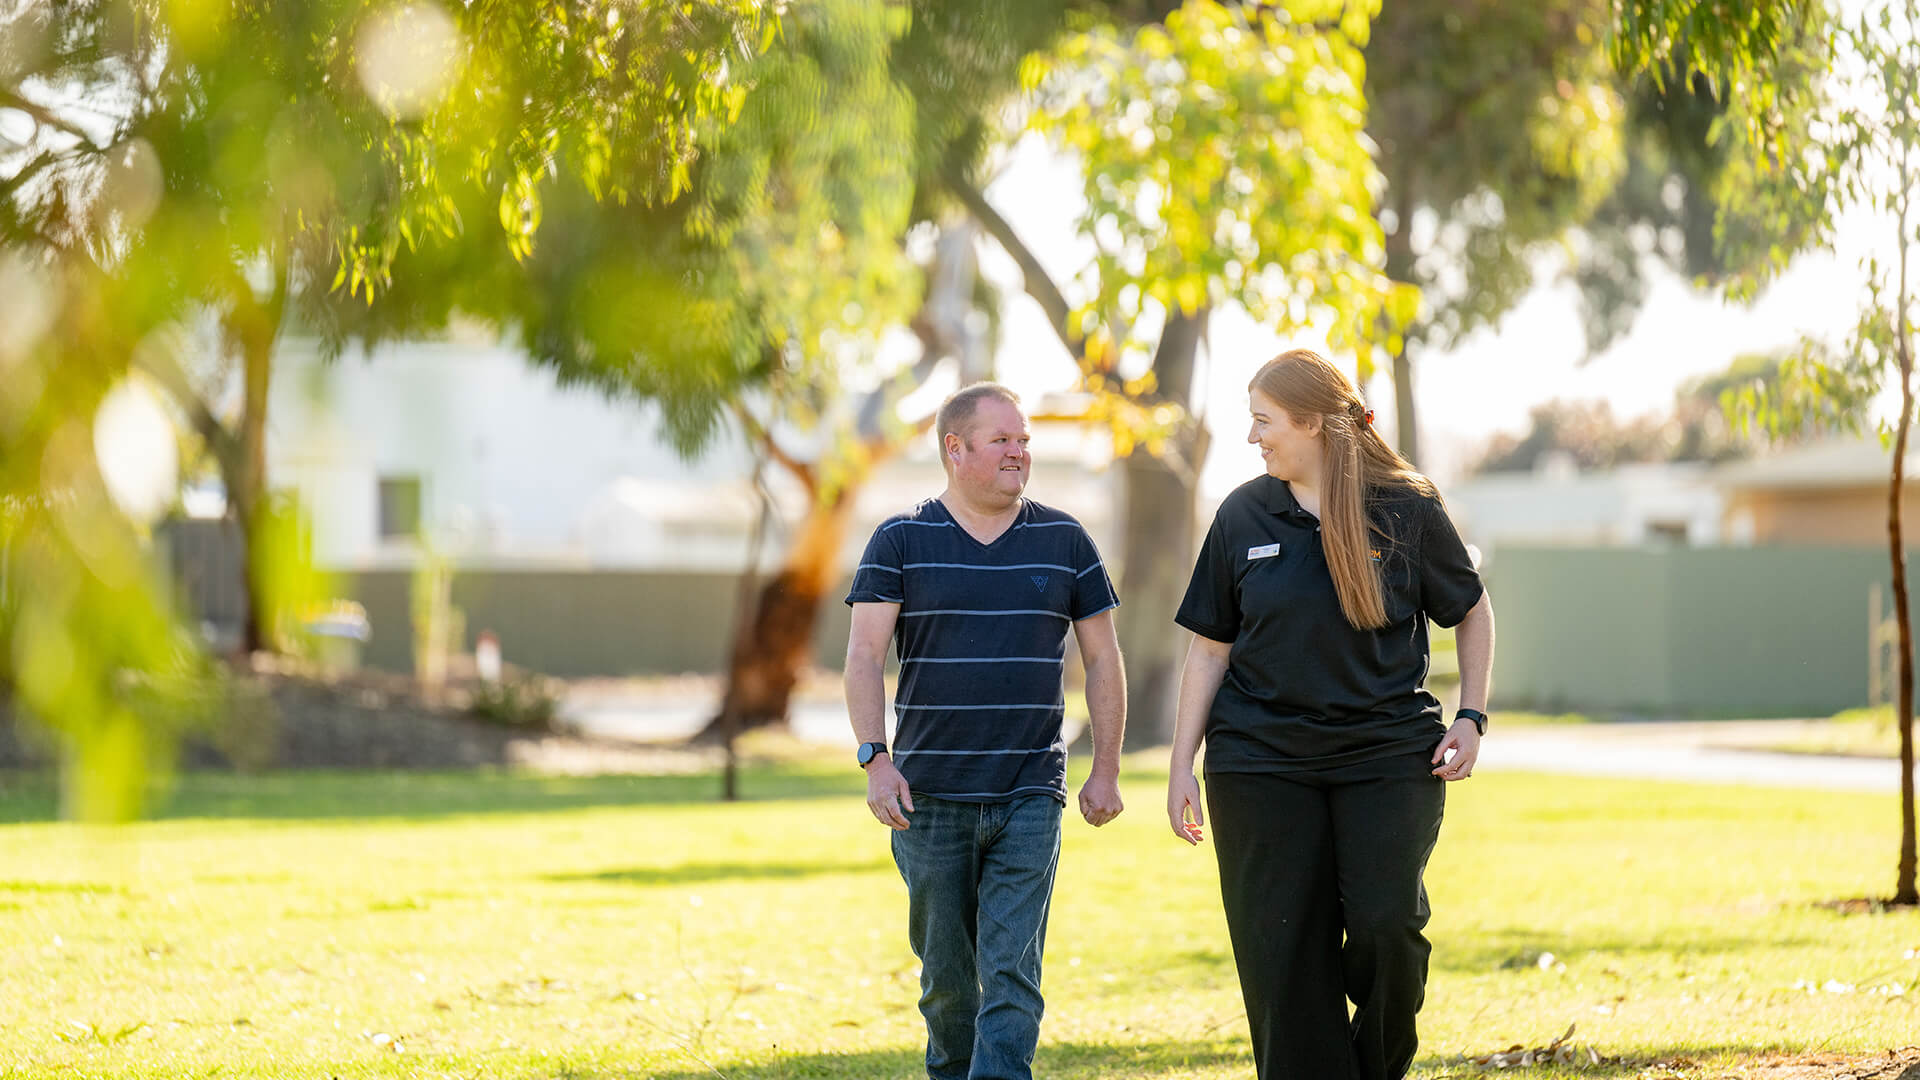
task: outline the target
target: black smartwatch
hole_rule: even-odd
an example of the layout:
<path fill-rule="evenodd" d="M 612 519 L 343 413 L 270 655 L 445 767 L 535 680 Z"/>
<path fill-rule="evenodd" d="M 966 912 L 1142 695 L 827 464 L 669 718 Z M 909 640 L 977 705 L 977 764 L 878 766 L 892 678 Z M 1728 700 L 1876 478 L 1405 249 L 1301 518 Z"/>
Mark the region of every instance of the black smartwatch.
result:
<path fill-rule="evenodd" d="M 889 753 L 888 748 L 884 742 L 866 742 L 859 745 L 856 755 L 857 762 L 863 769 L 870 764 L 876 755 Z"/>
<path fill-rule="evenodd" d="M 1482 737 L 1486 734 L 1488 722 L 1488 715 L 1481 711 L 1469 708 L 1461 708 L 1456 713 L 1455 720 L 1468 719 L 1474 724 L 1478 732 Z"/>

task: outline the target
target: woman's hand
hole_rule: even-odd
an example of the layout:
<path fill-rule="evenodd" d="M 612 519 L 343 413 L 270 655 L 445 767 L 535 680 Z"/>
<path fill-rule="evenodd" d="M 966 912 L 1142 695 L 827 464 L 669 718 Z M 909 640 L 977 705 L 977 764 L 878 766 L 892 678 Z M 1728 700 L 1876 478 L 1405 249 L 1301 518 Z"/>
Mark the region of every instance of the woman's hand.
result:
<path fill-rule="evenodd" d="M 1185 772 L 1175 769 L 1170 775 L 1167 804 L 1170 824 L 1175 835 L 1191 845 L 1196 845 L 1203 840 L 1204 815 L 1198 783 L 1190 770 Z"/>
<path fill-rule="evenodd" d="M 1470 719 L 1458 719 L 1453 724 L 1446 736 L 1433 753 L 1432 763 L 1436 766 L 1431 773 L 1445 781 L 1458 781 L 1470 777 L 1477 759 L 1481 738 L 1476 725 Z M 1449 750 L 1455 751 L 1450 762 L 1446 757 Z"/>

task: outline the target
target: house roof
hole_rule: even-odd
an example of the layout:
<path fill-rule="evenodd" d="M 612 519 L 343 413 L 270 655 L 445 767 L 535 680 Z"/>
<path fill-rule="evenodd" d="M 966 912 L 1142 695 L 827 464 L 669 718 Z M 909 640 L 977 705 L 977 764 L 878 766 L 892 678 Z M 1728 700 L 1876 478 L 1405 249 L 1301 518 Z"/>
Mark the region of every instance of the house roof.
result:
<path fill-rule="evenodd" d="M 1834 489 L 1884 485 L 1888 481 L 1892 454 L 1890 446 L 1883 446 L 1877 434 L 1861 438 L 1840 438 L 1830 439 L 1714 469 L 1711 480 L 1726 491 Z M 1910 440 L 1905 470 L 1906 484 L 1920 483 L 1920 438 Z"/>

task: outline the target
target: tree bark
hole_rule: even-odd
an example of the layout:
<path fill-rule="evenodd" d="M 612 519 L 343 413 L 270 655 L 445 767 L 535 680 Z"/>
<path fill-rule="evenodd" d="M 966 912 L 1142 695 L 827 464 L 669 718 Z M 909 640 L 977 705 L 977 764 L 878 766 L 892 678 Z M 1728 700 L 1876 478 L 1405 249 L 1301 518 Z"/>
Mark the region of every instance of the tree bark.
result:
<path fill-rule="evenodd" d="M 754 530 L 750 540 L 746 565 L 739 582 L 735 617 L 736 637 L 754 616 L 760 561 L 773 514 L 772 499 L 763 482 L 763 466 L 757 466 L 752 480 L 758 500 Z M 731 802 L 739 799 L 737 738 L 742 728 L 737 716 L 726 708 L 728 703 L 723 701 L 722 711 L 713 723 L 717 725 L 724 747 L 722 800 Z"/>
<path fill-rule="evenodd" d="M 1910 328 L 1907 322 L 1908 258 L 1906 201 L 1902 199 L 1898 216 L 1900 244 L 1899 279 L 1896 295 L 1895 348 L 1901 384 L 1901 410 L 1896 431 L 1889 496 L 1889 542 L 1899 646 L 1897 723 L 1900 735 L 1901 841 L 1893 903 L 1920 906 L 1920 891 L 1916 887 L 1916 831 L 1914 763 L 1914 647 L 1909 607 L 1901 509 L 1904 463 L 1914 407 L 1913 368 Z M 1902 177 L 1907 175 L 1903 159 Z"/>
<path fill-rule="evenodd" d="M 1417 466 L 1419 462 L 1418 418 L 1410 353 L 1411 333 L 1403 333 L 1400 347 L 1393 351 L 1392 360 L 1396 404 L 1395 411 L 1396 444 L 1400 455 Z M 1411 241 L 1411 217 L 1413 210 L 1410 198 L 1400 194 L 1396 199 L 1394 208 L 1396 223 L 1394 231 L 1385 236 L 1386 274 L 1394 282 L 1414 285 L 1414 260 Z M 1395 185 L 1397 191 L 1404 191 L 1405 185 Z"/>
<path fill-rule="evenodd" d="M 1902 389 L 1902 411 L 1896 428 L 1889 496 L 1888 526 L 1892 582 L 1898 638 L 1898 694 L 1897 719 L 1900 735 L 1901 805 L 1901 840 L 1894 903 L 1907 905 L 1920 904 L 1920 893 L 1916 893 L 1916 850 L 1913 723 L 1914 695 L 1913 641 L 1908 598 L 1901 509 L 1904 457 L 1907 447 L 1913 404 L 1910 360 L 1903 351 L 1901 367 Z"/>
<path fill-rule="evenodd" d="M 1180 601 L 1194 562 L 1197 480 L 1207 441 L 1204 425 L 1188 417 L 1162 456 L 1137 446 L 1123 463 L 1126 486 L 1120 583 L 1124 602 L 1117 612 L 1116 626 L 1127 669 L 1129 730 L 1151 745 L 1166 745 L 1172 741 L 1184 637 L 1168 621 Z M 1172 312 L 1158 343 L 1153 364 L 1156 386 L 1154 401 L 1177 404 L 1191 414 L 1196 354 L 1210 312 L 1203 308 L 1193 315 Z"/>
<path fill-rule="evenodd" d="M 841 551 L 859 486 L 848 483 L 827 499 L 814 498 L 780 569 L 761 587 L 752 616 L 735 635 L 720 713 L 699 736 L 704 740 L 729 740 L 734 734 L 755 728 L 787 724 L 792 695 L 801 673 L 809 666 L 815 620 L 826 593 L 838 584 Z"/>
<path fill-rule="evenodd" d="M 229 502 L 228 509 L 240 530 L 243 557 L 247 563 L 248 600 L 242 642 L 244 653 L 280 648 L 278 630 L 265 622 L 261 597 L 271 589 L 266 577 L 267 564 L 255 547 L 262 526 L 261 515 L 268 511 L 265 442 L 272 369 L 272 352 L 278 336 L 289 293 L 291 268 L 286 259 L 287 246 L 283 244 L 277 254 L 273 295 L 264 303 L 255 300 L 251 285 L 236 273 L 232 310 L 227 314 L 226 327 L 229 339 L 239 347 L 243 368 L 243 405 L 236 436 L 228 454 L 219 455 Z"/>

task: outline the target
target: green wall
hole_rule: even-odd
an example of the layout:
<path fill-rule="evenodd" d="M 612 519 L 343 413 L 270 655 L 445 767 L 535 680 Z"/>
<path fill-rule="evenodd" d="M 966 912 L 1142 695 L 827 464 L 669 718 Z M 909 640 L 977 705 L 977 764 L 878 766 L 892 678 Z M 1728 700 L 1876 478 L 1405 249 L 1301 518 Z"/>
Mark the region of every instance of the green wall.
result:
<path fill-rule="evenodd" d="M 1886 554 L 1882 549 L 1821 547 L 1531 549 L 1502 546 L 1484 573 L 1498 620 L 1493 701 L 1497 707 L 1769 716 L 1823 715 L 1865 703 L 1867 676 L 1867 598 L 1870 582 L 1890 580 Z"/>
<path fill-rule="evenodd" d="M 490 628 L 499 636 L 504 657 L 512 664 L 562 677 L 723 671 L 737 602 L 738 577 L 730 574 L 624 571 L 461 570 L 453 577 L 452 600 L 466 615 L 467 647 L 479 631 Z M 373 633 L 363 658 L 369 666 L 405 673 L 413 670 L 408 570 L 340 573 L 341 589 L 365 607 Z M 849 619 L 844 586 L 829 594 L 816 624 L 816 662 L 837 669 L 844 655 Z"/>
<path fill-rule="evenodd" d="M 1874 548 L 1524 548 L 1503 545 L 1485 571 L 1498 623 L 1494 708 L 1762 716 L 1822 715 L 1863 704 L 1867 693 L 1866 602 L 1869 583 L 1889 580 L 1885 552 Z M 466 612 L 468 640 L 483 627 L 495 629 L 509 662 L 561 677 L 722 671 L 725 666 L 738 582 L 732 574 L 658 572 L 467 570 L 454 576 L 454 603 Z M 411 671 L 407 571 L 343 573 L 343 588 L 365 605 L 374 632 L 365 659 L 373 667 Z M 815 662 L 828 669 L 840 667 L 848 625 L 843 586 L 828 594 L 815 629 Z"/>

